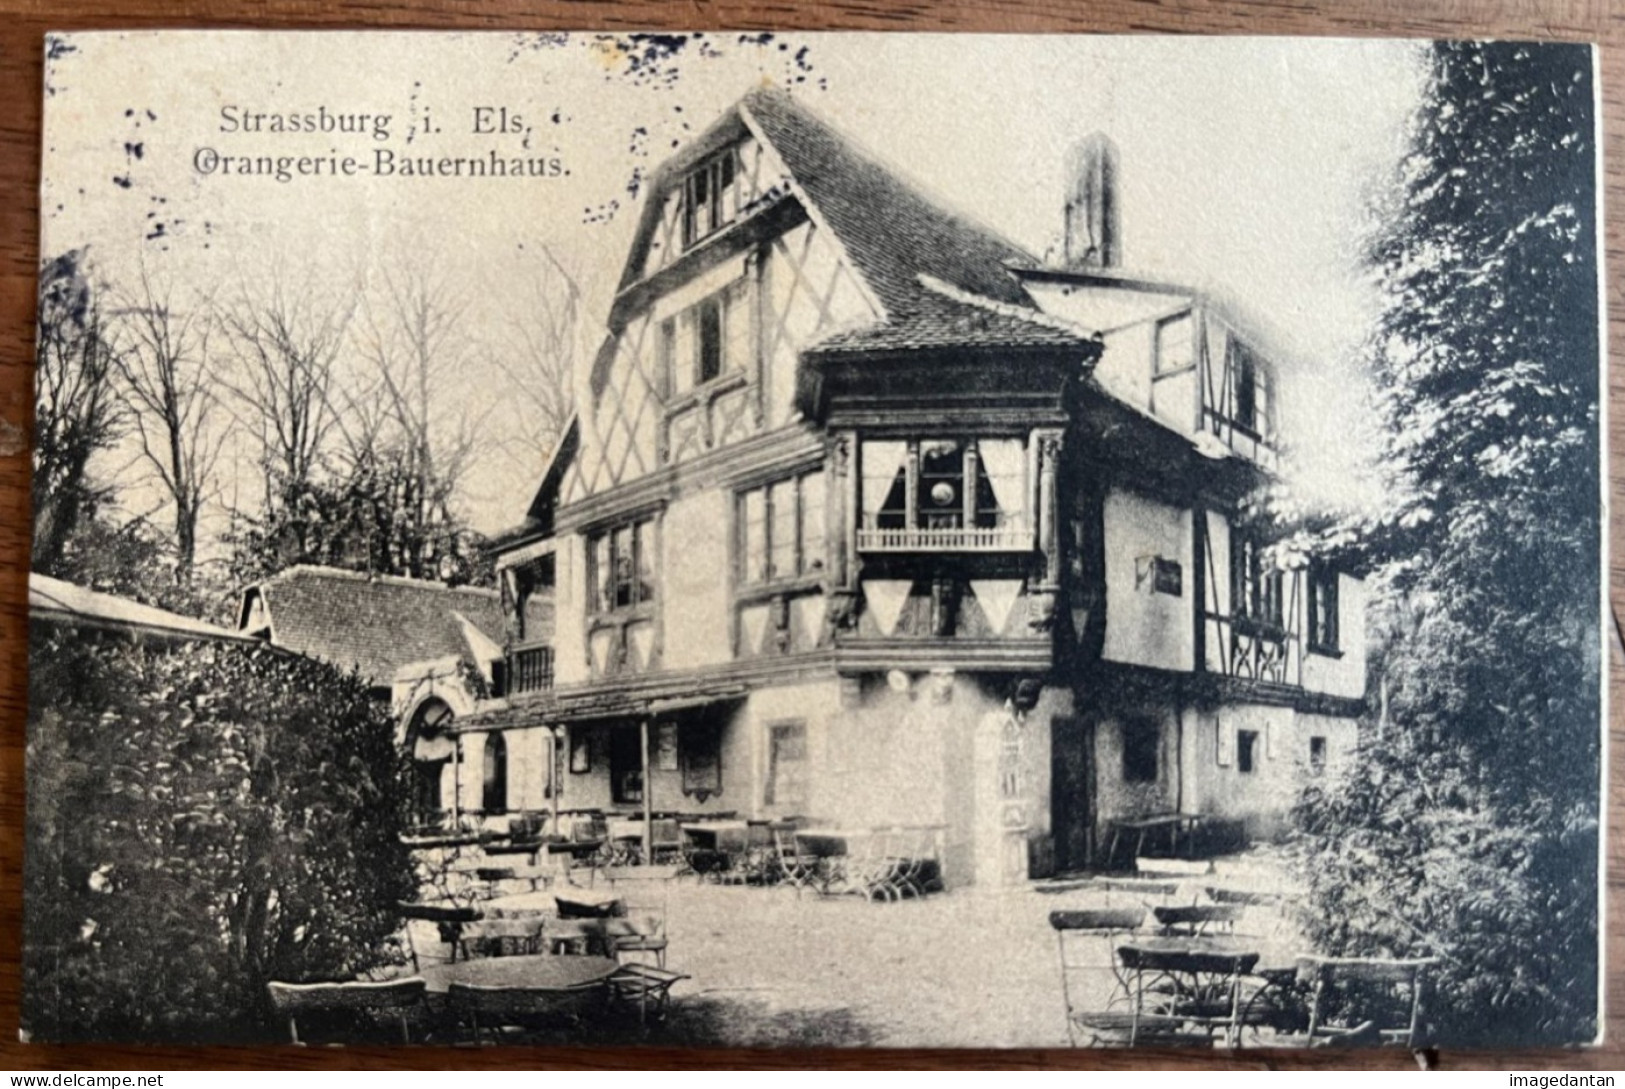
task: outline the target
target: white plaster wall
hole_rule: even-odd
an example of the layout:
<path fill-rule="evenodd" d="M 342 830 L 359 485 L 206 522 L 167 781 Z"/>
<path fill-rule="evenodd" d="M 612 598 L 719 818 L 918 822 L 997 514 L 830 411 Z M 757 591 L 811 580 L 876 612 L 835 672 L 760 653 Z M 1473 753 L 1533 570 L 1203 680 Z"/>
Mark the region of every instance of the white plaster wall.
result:
<path fill-rule="evenodd" d="M 1207 510 L 1207 544 L 1212 556 L 1204 564 L 1205 597 L 1209 612 L 1224 616 L 1230 615 L 1230 527 L 1227 518 L 1219 512 Z M 1205 629 L 1205 648 L 1206 666 L 1209 671 L 1223 673 L 1227 668 L 1225 660 L 1226 645 L 1221 636 L 1227 633 L 1214 622 L 1207 622 Z"/>
<path fill-rule="evenodd" d="M 1364 581 L 1347 575 L 1338 575 L 1338 635 L 1340 658 L 1320 654 L 1304 649 L 1302 684 L 1308 690 L 1349 698 L 1360 698 L 1365 694 L 1367 661 L 1364 617 L 1368 597 Z M 1308 637 L 1307 596 L 1305 592 L 1299 629 Z"/>
<path fill-rule="evenodd" d="M 1102 656 L 1116 662 L 1185 671 L 1194 668 L 1194 609 L 1190 511 L 1115 488 L 1104 499 L 1104 523 L 1106 566 L 1106 635 Z M 1156 592 L 1149 562 L 1155 555 L 1174 560 L 1181 566 L 1182 593 L 1177 596 Z"/>
<path fill-rule="evenodd" d="M 793 403 L 799 350 L 836 332 L 870 325 L 879 318 L 839 249 L 828 234 L 809 221 L 785 233 L 777 243 L 769 247 L 764 269 L 764 297 L 761 312 L 763 339 L 766 419 L 769 429 L 790 421 L 796 416 Z"/>
<path fill-rule="evenodd" d="M 725 662 L 732 659 L 729 637 L 730 574 L 727 535 L 734 527 L 729 493 L 714 487 L 673 501 L 665 511 L 662 537 L 664 585 L 660 588 L 663 599 L 663 662 L 666 669 L 680 669 Z"/>
<path fill-rule="evenodd" d="M 1309 738 L 1319 735 L 1328 738 L 1328 774 L 1335 775 L 1354 758 L 1357 730 L 1356 720 L 1328 716 L 1299 714 L 1291 708 L 1254 704 L 1236 704 L 1220 707 L 1216 714 L 1204 715 L 1194 737 L 1194 761 L 1190 775 L 1196 795 L 1185 804 L 1184 810 L 1244 821 L 1251 836 L 1275 835 L 1287 825 L 1288 813 L 1305 786 L 1316 780 L 1309 763 Z M 1241 773 L 1237 760 L 1237 732 L 1254 729 L 1260 736 L 1253 773 Z"/>
<path fill-rule="evenodd" d="M 556 558 L 555 617 L 553 641 L 555 685 L 567 685 L 585 682 L 589 677 L 585 644 L 585 604 L 587 599 L 585 549 L 584 538 L 578 534 L 564 534 L 559 537 Z"/>

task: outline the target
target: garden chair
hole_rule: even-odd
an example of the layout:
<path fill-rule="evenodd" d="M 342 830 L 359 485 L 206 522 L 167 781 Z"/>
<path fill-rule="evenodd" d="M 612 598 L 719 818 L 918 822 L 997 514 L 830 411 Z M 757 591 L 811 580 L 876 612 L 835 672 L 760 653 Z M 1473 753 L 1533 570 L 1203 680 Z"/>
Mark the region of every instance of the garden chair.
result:
<path fill-rule="evenodd" d="M 676 983 L 690 978 L 688 975 L 641 963 L 624 964 L 608 980 L 611 997 L 615 1000 L 629 1002 L 635 1000 L 638 1004 L 640 1023 L 646 1023 L 651 1006 L 657 1018 L 664 1018 L 667 1011 L 671 989 Z"/>
<path fill-rule="evenodd" d="M 1305 1039 L 1281 1042 L 1309 1046 L 1348 1046 L 1383 1043 L 1414 1048 L 1424 1045 L 1421 1017 L 1427 974 L 1438 963 L 1436 958 L 1391 959 L 1383 958 L 1341 958 L 1303 956 L 1298 959 L 1298 980 L 1311 990 L 1308 1026 Z"/>
<path fill-rule="evenodd" d="M 822 877 L 822 865 L 819 859 L 802 852 L 795 834 L 799 826 L 793 821 L 780 821 L 770 825 L 778 869 L 784 883 L 795 889 L 798 899 L 803 888 L 817 886 Z"/>
<path fill-rule="evenodd" d="M 268 983 L 268 991 L 273 1010 L 286 1019 L 291 1043 L 297 1046 L 307 1046 L 311 1028 L 335 1037 L 323 1042 L 336 1043 L 363 1042 L 377 1035 L 379 1013 L 392 1013 L 399 1029 L 400 1043 L 412 1043 L 408 1012 L 427 1009 L 426 984 L 421 978 L 380 982 Z M 300 1019 L 306 1022 L 306 1035 L 301 1037 Z"/>
<path fill-rule="evenodd" d="M 575 1032 L 590 1014 L 600 1007 L 605 994 L 602 983 L 597 982 L 559 988 L 490 986 L 453 982 L 448 988 L 448 1005 L 458 1024 L 467 1027 L 474 1045 L 503 1043 L 505 1030 L 514 1030 L 522 1043 L 528 1034 L 540 1033 Z"/>
<path fill-rule="evenodd" d="M 436 924 L 441 939 L 449 951 L 445 959 L 454 962 L 458 955 L 458 944 L 464 926 L 481 920 L 484 916 L 478 909 L 453 905 L 400 902 L 397 906 L 403 918 L 409 952 L 415 971 L 421 971 L 421 966 L 416 941 L 412 935 L 412 924 L 414 920 L 432 922 Z"/>
<path fill-rule="evenodd" d="M 475 922 L 464 927 L 457 947 L 464 961 L 482 957 L 492 957 L 534 955 L 543 952 L 543 923 L 538 919 L 504 919 Z"/>
<path fill-rule="evenodd" d="M 1059 910 L 1050 913 L 1049 921 L 1056 934 L 1069 1038 L 1072 1046 L 1124 1045 L 1171 1030 L 1179 1022 L 1167 1022 L 1153 1013 L 1137 1012 L 1128 977 L 1120 967 L 1114 950 L 1117 942 L 1136 933 L 1145 924 L 1145 908 L 1108 908 L 1091 910 Z"/>
<path fill-rule="evenodd" d="M 1163 934 L 1194 937 L 1220 933 L 1233 933 L 1235 924 L 1243 915 L 1243 906 L 1239 904 L 1196 904 L 1183 906 L 1156 906 L 1152 910 Z"/>
<path fill-rule="evenodd" d="M 675 867 L 663 866 L 604 871 L 622 906 L 623 915 L 606 923 L 611 949 L 617 960 L 624 962 L 624 957 L 652 957 L 657 967 L 664 968 L 668 943 L 667 918 L 669 903 L 669 887 L 680 871 Z"/>

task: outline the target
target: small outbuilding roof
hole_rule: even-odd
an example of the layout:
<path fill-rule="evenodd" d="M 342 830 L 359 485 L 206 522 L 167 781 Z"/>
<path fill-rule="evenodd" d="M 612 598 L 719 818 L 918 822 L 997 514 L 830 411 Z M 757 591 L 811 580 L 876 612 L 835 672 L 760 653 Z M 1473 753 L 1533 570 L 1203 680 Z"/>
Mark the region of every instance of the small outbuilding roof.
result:
<path fill-rule="evenodd" d="M 173 638 L 235 642 L 251 641 L 246 635 L 207 622 L 119 596 L 90 589 L 36 572 L 29 574 L 29 608 L 31 622 L 118 629 Z"/>
<path fill-rule="evenodd" d="M 242 631 L 268 638 L 274 644 L 347 668 L 355 668 L 373 686 L 389 685 L 397 670 L 411 663 L 454 657 L 478 663 L 489 659 L 491 647 L 502 645 L 505 628 L 498 591 L 473 587 L 450 587 L 441 583 L 300 564 L 245 590 L 238 623 Z M 552 602 L 543 598 L 532 598 L 528 605 L 528 629 L 540 640 L 552 631 Z"/>

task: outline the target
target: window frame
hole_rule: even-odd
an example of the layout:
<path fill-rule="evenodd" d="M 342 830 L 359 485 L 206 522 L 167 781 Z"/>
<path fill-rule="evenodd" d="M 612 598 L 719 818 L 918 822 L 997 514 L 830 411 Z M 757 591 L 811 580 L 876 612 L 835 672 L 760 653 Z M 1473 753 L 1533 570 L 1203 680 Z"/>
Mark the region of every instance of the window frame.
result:
<path fill-rule="evenodd" d="M 499 815 L 509 812 L 509 761 L 506 741 L 502 731 L 490 731 L 485 735 L 481 758 L 481 812 L 485 815 Z"/>
<path fill-rule="evenodd" d="M 708 157 L 683 176 L 680 216 L 682 249 L 686 251 L 703 242 L 734 222 L 738 215 L 737 183 L 741 173 L 737 144 L 731 145 Z M 702 199 L 705 205 L 704 230 L 700 229 L 699 205 Z M 697 194 L 702 185 L 706 191 L 702 198 Z"/>
<path fill-rule="evenodd" d="M 792 806 L 805 807 L 808 803 L 808 788 L 810 784 L 810 751 L 809 734 L 806 719 L 781 719 L 764 723 L 766 738 L 765 752 L 766 764 L 763 777 L 763 806 L 778 809 Z M 800 789 L 800 798 L 786 799 L 779 796 L 778 785 L 778 772 L 780 764 L 776 739 L 781 732 L 799 731 L 801 754 L 795 762 L 801 764 Z"/>
<path fill-rule="evenodd" d="M 1156 719 L 1142 716 L 1131 716 L 1120 720 L 1122 780 L 1125 784 L 1152 785 L 1159 783 L 1162 777 L 1161 743 L 1162 739 L 1161 725 Z M 1149 748 L 1149 764 L 1142 763 L 1146 756 L 1141 747 Z M 1149 767 L 1150 775 L 1144 774 Z"/>
<path fill-rule="evenodd" d="M 736 489 L 734 497 L 735 525 L 735 586 L 745 594 L 779 591 L 787 587 L 820 582 L 827 574 L 830 554 L 828 503 L 828 482 L 823 465 L 819 464 L 794 473 L 751 483 Z M 794 519 L 794 570 L 786 575 L 776 571 L 774 564 L 775 490 L 786 484 L 792 485 L 796 509 Z M 819 519 L 824 534 L 816 557 L 819 565 L 815 570 L 808 567 L 809 550 L 807 481 L 814 476 L 821 477 L 825 508 Z M 762 556 L 763 578 L 752 577 L 751 520 L 748 513 L 752 495 L 761 495 Z"/>
<path fill-rule="evenodd" d="M 1312 563 L 1307 574 L 1307 647 L 1310 652 L 1327 657 L 1339 658 L 1343 655 L 1340 646 L 1340 601 L 1339 572 L 1332 566 L 1322 563 Z M 1323 624 L 1321 613 L 1323 601 L 1327 604 Z"/>
<path fill-rule="evenodd" d="M 1226 337 L 1226 369 L 1230 394 L 1227 417 L 1231 426 L 1255 440 L 1268 444 L 1274 441 L 1273 415 L 1275 402 L 1273 374 L 1267 361 L 1243 339 L 1229 330 Z M 1243 374 L 1247 396 L 1243 403 Z M 1259 390 L 1263 390 L 1263 404 L 1259 398 Z"/>
<path fill-rule="evenodd" d="M 1191 372 L 1196 370 L 1198 362 L 1196 312 L 1191 308 L 1156 321 L 1154 330 L 1153 343 L 1152 375 L 1154 380 Z M 1189 328 L 1188 361 L 1175 366 L 1164 366 L 1164 339 L 1166 331 L 1181 324 L 1187 324 Z"/>
<path fill-rule="evenodd" d="M 1236 753 L 1235 766 L 1238 774 L 1255 774 L 1258 770 L 1260 746 L 1260 731 L 1251 729 L 1237 729 L 1236 734 Z"/>
<path fill-rule="evenodd" d="M 1232 528 L 1230 544 L 1230 611 L 1233 622 L 1255 630 L 1285 635 L 1285 599 L 1284 572 L 1272 567 L 1266 569 L 1262 556 L 1265 545 L 1255 533 L 1239 528 Z"/>
<path fill-rule="evenodd" d="M 900 509 L 888 507 L 885 498 L 875 507 L 873 526 L 863 525 L 867 529 L 899 529 L 912 527 L 918 531 L 977 529 L 1000 529 L 999 518 L 1009 519 L 1013 515 L 997 505 L 997 497 L 981 449 L 982 442 L 1012 439 L 1020 443 L 1024 454 L 1030 454 L 1031 440 L 1028 435 L 986 434 L 971 433 L 954 435 L 934 434 L 899 440 L 878 436 L 866 436 L 859 443 L 903 442 L 905 449 L 905 465 L 887 488 L 887 498 L 902 480 L 903 505 Z M 925 447 L 931 443 L 953 442 L 959 446 L 960 470 L 956 477 L 925 472 Z M 958 481 L 957 501 L 951 511 L 928 508 L 923 500 L 931 481 L 954 480 Z M 1034 522 L 1031 470 L 1024 465 L 1021 483 L 1022 505 L 1017 529 L 1030 530 Z M 957 519 L 957 525 L 949 527 L 926 525 L 927 516 L 934 514 L 943 519 Z M 972 497 L 973 523 L 969 528 L 964 524 L 967 496 Z M 990 505 L 983 503 L 983 484 L 994 502 Z M 901 517 L 902 525 L 891 525 L 882 519 L 892 520 Z M 913 480 L 906 466 L 914 464 Z M 975 477 L 969 468 L 974 459 Z M 970 458 L 973 447 L 977 456 Z"/>
<path fill-rule="evenodd" d="M 1323 735 L 1313 735 L 1309 737 L 1308 760 L 1311 777 L 1323 777 L 1327 767 L 1329 750 L 1327 737 Z"/>
<path fill-rule="evenodd" d="M 694 399 L 720 387 L 749 382 L 759 350 L 751 308 L 752 282 L 748 273 L 735 278 L 701 298 L 658 320 L 656 332 L 656 365 L 672 410 L 688 406 Z M 707 313 L 714 314 L 714 373 L 707 373 Z M 743 341 L 740 358 L 731 359 L 729 353 L 737 341 Z M 744 337 L 736 337 L 734 322 L 744 322 Z M 687 361 L 687 387 L 678 381 Z"/>
<path fill-rule="evenodd" d="M 657 517 L 652 512 L 596 526 L 584 534 L 589 601 L 588 618 L 636 615 L 652 611 L 660 597 L 658 571 L 651 563 L 648 567 L 647 593 L 644 586 L 645 558 L 658 556 Z M 618 601 L 620 581 L 618 570 L 613 573 L 607 589 L 603 583 L 599 542 L 608 541 L 608 561 L 613 569 L 618 569 L 617 536 L 624 531 L 630 533 L 631 545 L 628 586 L 628 601 L 623 604 Z"/>

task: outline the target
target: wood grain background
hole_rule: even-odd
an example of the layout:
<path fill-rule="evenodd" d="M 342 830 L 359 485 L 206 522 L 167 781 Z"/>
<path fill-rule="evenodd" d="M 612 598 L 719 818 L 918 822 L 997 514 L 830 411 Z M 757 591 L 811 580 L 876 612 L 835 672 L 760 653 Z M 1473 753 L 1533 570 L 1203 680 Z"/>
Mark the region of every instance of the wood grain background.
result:
<path fill-rule="evenodd" d="M 822 29 L 1225 34 L 1416 37 L 1490 37 L 1600 42 L 1605 124 L 1610 403 L 1610 496 L 1616 495 L 1625 436 L 1620 425 L 1625 366 L 1619 347 L 1625 330 L 1625 220 L 1625 3 L 1445 0 L 1238 0 L 1208 4 L 1162 0 L 1106 0 L 1088 5 L 1039 0 L 995 4 L 825 0 L 821 3 L 622 0 L 614 3 L 447 0 L 277 0 L 259 5 L 247 0 L 140 0 L 118 6 L 86 0 L 0 0 L 0 1068 L 100 1069 L 407 1068 L 552 1066 L 600 1069 L 660 1067 L 817 1068 L 1414 1068 L 1407 1053 L 1212 1053 L 1093 1051 L 801 1051 L 797 1052 L 563 1049 L 547 1051 L 335 1050 L 25 1046 L 17 1043 L 24 785 L 24 700 L 26 689 L 26 577 L 29 531 L 29 460 L 23 440 L 31 421 L 43 33 L 54 30 L 160 27 L 582 29 Z M 1608 1043 L 1590 1051 L 1448 1052 L 1432 1057 L 1443 1068 L 1625 1069 L 1625 778 L 1616 758 L 1610 775 L 1608 874 Z M 1625 752 L 1625 648 L 1616 637 L 1610 672 L 1610 748 Z M 1625 588 L 1620 518 L 1610 519 L 1610 599 Z"/>

